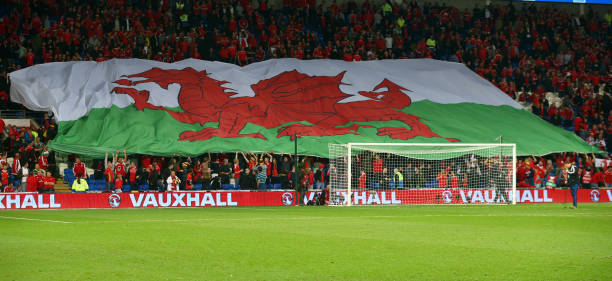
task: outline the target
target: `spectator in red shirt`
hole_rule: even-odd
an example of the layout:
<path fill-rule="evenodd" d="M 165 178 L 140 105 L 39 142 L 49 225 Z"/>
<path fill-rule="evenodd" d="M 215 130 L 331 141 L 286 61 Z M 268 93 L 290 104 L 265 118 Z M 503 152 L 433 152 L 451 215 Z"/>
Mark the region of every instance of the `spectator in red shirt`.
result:
<path fill-rule="evenodd" d="M 374 173 L 382 173 L 383 169 L 384 159 L 383 159 L 378 155 L 380 154 L 376 154 L 374 159 L 372 163 L 372 168 Z"/>
<path fill-rule="evenodd" d="M 598 168 L 596 168 L 595 173 L 594 173 L 591 181 L 592 185 L 594 188 L 603 186 L 604 173 Z"/>
<path fill-rule="evenodd" d="M 314 174 L 311 169 L 311 168 L 306 167 L 308 168 L 305 168 L 304 173 L 302 180 L 302 184 L 304 188 L 304 190 L 312 189 L 314 184 Z"/>
<path fill-rule="evenodd" d="M 445 169 L 438 174 L 436 178 L 438 181 L 438 187 L 441 188 L 446 188 L 448 183 L 448 175 Z"/>
<path fill-rule="evenodd" d="M 113 156 L 117 158 L 116 160 L 117 164 L 115 166 L 115 174 L 117 175 L 121 175 L 124 179 L 127 173 L 125 165 L 125 162 L 127 162 L 126 150 L 124 148 L 124 156 L 123 158 L 119 158 L 119 150 L 117 150 L 117 154 Z"/>
<path fill-rule="evenodd" d="M 9 183 L 6 187 L 5 186 L 3 192 L 8 193 L 10 193 L 15 192 L 15 188 L 13 187 L 13 183 Z"/>
<path fill-rule="evenodd" d="M 361 170 L 361 172 L 360 176 L 358 180 L 358 187 L 361 189 L 365 189 L 366 187 L 366 182 L 367 176 L 364 170 Z"/>
<path fill-rule="evenodd" d="M 189 172 L 188 170 L 186 177 L 185 186 L 186 190 L 192 190 L 193 188 L 193 177 L 191 169 Z"/>
<path fill-rule="evenodd" d="M 40 170 L 39 169 L 34 177 L 33 175 L 33 182 L 35 187 L 36 185 L 36 190 L 40 193 L 44 193 L 48 191 L 45 189 L 44 180 L 44 171 Z"/>
<path fill-rule="evenodd" d="M 78 178 L 86 178 L 86 167 L 84 163 L 82 162 L 81 161 L 80 157 L 76 157 L 74 166 L 73 167 L 73 172 L 75 177 Z"/>
<path fill-rule="evenodd" d="M 603 176 L 603 182 L 604 182 L 606 187 L 608 188 L 612 187 L 612 166 L 608 166 Z"/>
<path fill-rule="evenodd" d="M 39 156 L 38 161 L 38 162 L 40 169 L 46 170 L 48 165 L 48 156 L 49 152 L 47 151 L 45 151 Z"/>
<path fill-rule="evenodd" d="M 127 177 L 127 181 L 132 191 L 138 190 L 138 184 L 137 184 L 140 178 L 140 174 L 136 165 L 134 162 L 131 162 L 130 167 L 128 171 Z"/>
<path fill-rule="evenodd" d="M 233 176 L 235 183 L 236 184 L 240 183 L 239 182 L 242 171 L 242 170 L 239 164 L 239 160 L 237 156 L 239 154 L 236 154 L 233 165 Z"/>
<path fill-rule="evenodd" d="M 123 185 L 123 181 L 122 176 L 121 174 L 117 174 L 117 176 L 114 182 L 115 192 L 118 193 L 122 192 Z"/>
<path fill-rule="evenodd" d="M 114 182 L 114 178 L 113 165 L 112 161 L 107 161 L 106 170 L 105 168 L 104 175 L 106 186 L 106 192 L 110 192 L 112 191 L 112 187 Z"/>
<path fill-rule="evenodd" d="M 43 182 L 44 186 L 46 192 L 53 193 L 54 191 L 55 179 L 52 175 L 51 172 L 47 171 L 46 174 L 47 175 L 43 178 Z M 41 174 L 42 176 L 42 171 Z"/>
<path fill-rule="evenodd" d="M 4 189 L 4 187 L 8 186 L 9 182 L 9 173 L 7 167 L 7 165 L 3 165 L 2 170 L 0 174 L 2 186 L 2 189 Z"/>
<path fill-rule="evenodd" d="M 27 66 L 31 66 L 35 64 L 34 63 L 35 56 L 31 49 L 28 49 L 28 51 L 25 56 Z"/>
<path fill-rule="evenodd" d="M 456 189 L 457 188 L 459 187 L 459 182 L 458 178 L 453 170 L 452 172 L 451 170 L 451 187 Z"/>
<path fill-rule="evenodd" d="M 380 182 L 382 176 L 385 159 L 381 158 L 379 154 L 375 154 L 374 158 L 372 161 L 372 168 L 373 176 L 372 180 L 375 182 Z"/>
<path fill-rule="evenodd" d="M 11 167 L 11 176 L 15 179 L 16 179 L 20 169 L 21 169 L 20 153 L 15 153 L 14 159 L 13 160 L 13 164 Z"/>

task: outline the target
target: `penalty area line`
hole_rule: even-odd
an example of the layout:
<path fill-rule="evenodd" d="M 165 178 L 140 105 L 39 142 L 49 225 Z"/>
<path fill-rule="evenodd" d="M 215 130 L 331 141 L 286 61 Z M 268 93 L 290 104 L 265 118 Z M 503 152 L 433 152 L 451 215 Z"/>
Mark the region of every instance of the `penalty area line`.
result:
<path fill-rule="evenodd" d="M 4 216 L 0 216 L 0 218 L 18 220 L 37 221 L 43 222 L 60 223 L 69 224 L 74 222 L 62 221 L 54 220 L 40 219 L 32 218 L 16 217 Z"/>

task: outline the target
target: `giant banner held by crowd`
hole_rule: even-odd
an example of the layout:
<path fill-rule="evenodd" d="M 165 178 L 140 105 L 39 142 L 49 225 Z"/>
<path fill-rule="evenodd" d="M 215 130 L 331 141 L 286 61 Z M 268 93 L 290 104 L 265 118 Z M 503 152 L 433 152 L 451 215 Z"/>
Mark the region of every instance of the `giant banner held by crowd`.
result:
<path fill-rule="evenodd" d="M 232 152 L 236 149 L 285 153 L 294 152 L 293 136 L 299 136 L 299 153 L 327 157 L 327 143 L 370 142 L 446 142 L 489 143 L 502 134 L 506 143 L 517 143 L 518 155 L 538 155 L 566 151 L 588 153 L 597 151 L 574 134 L 551 125 L 527 111 L 497 88 L 462 64 L 427 59 L 350 62 L 330 60 L 314 60 L 278 59 L 255 63 L 242 67 L 231 64 L 190 59 L 170 64 L 161 62 L 135 59 L 113 59 L 105 62 L 60 62 L 37 65 L 10 73 L 11 99 L 31 109 L 52 112 L 59 123 L 59 133 L 49 146 L 54 150 L 99 157 L 118 148 L 126 148 L 128 152 L 155 155 L 197 155 L 207 152 Z"/>

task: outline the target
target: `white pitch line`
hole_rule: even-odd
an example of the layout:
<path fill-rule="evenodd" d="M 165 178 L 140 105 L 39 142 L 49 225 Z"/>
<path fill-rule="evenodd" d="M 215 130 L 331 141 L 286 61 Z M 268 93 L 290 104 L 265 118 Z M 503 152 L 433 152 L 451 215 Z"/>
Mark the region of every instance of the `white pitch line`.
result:
<path fill-rule="evenodd" d="M 0 218 L 10 219 L 19 220 L 38 221 L 43 222 L 62 223 L 68 224 L 73 222 L 63 221 L 52 220 L 42 219 L 30 218 L 16 217 L 4 216 L 0 216 Z"/>
<path fill-rule="evenodd" d="M 279 220 L 311 220 L 334 219 L 351 219 L 374 218 L 408 218 L 431 217 L 519 217 L 523 216 L 528 217 L 548 217 L 552 214 L 523 214 L 519 215 L 509 214 L 502 214 L 498 215 L 488 214 L 424 214 L 422 215 L 415 215 L 395 216 L 391 215 L 387 216 L 382 215 L 380 216 L 327 216 L 323 217 L 313 216 L 285 217 L 261 217 L 239 218 L 204 218 L 182 219 L 154 219 L 132 220 L 109 220 L 85 221 L 73 222 L 76 223 L 155 223 L 162 222 L 171 223 L 194 222 L 217 221 L 256 221 Z M 612 216 L 612 214 L 601 214 L 597 215 L 589 214 L 576 213 L 572 214 L 559 214 L 553 215 L 559 217 L 573 217 L 590 216 L 605 217 Z"/>

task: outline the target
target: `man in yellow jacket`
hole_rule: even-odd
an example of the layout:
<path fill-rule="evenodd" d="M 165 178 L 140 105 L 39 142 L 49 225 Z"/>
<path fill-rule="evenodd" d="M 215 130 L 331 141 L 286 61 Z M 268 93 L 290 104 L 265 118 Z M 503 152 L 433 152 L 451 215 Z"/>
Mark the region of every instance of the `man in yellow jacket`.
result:
<path fill-rule="evenodd" d="M 78 178 L 73 182 L 72 189 L 75 192 L 85 192 L 88 190 L 88 186 L 87 181 L 86 181 L 82 179 Z"/>

